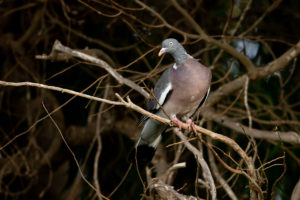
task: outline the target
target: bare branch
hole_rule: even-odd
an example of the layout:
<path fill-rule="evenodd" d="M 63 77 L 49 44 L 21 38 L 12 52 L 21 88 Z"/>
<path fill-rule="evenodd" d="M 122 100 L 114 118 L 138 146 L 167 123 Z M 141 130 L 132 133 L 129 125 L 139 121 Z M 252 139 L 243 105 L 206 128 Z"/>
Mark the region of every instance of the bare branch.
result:
<path fill-rule="evenodd" d="M 74 152 L 72 150 L 65 139 L 60 129 L 55 121 L 49 113 L 47 109 L 43 103 L 43 106 L 49 117 L 57 129 L 62 139 L 69 151 L 71 153 L 76 164 L 82 178 L 93 190 L 97 192 L 97 190 L 85 177 L 82 171 L 79 163 Z M 108 198 L 103 195 L 99 192 L 97 193 L 99 194 L 101 198 L 103 198 L 107 200 L 109 200 Z"/>
<path fill-rule="evenodd" d="M 123 100 L 121 96 L 117 94 L 116 95 L 120 101 L 121 102 L 112 101 L 99 98 L 84 94 L 70 90 L 52 86 L 46 86 L 46 85 L 27 82 L 16 83 L 12 83 L 3 81 L 0 81 L 0 85 L 11 86 L 31 86 L 44 88 L 59 91 L 63 91 L 67 93 L 71 94 L 85 98 L 110 104 L 117 105 L 122 105 L 126 107 L 130 108 L 144 115 L 149 117 L 166 124 L 173 125 L 172 121 L 171 120 L 160 117 L 145 110 L 131 102 L 131 101 L 128 96 L 127 98 L 127 102 Z M 232 147 L 245 161 L 247 166 L 248 166 L 249 170 L 252 175 L 250 176 L 254 176 L 254 169 L 251 160 L 238 144 L 233 140 L 232 139 L 220 134 L 214 132 L 203 128 L 198 126 L 196 126 L 196 130 L 212 138 L 213 139 L 220 141 Z M 182 128 L 186 130 L 190 129 L 189 128 L 188 124 L 184 123 L 183 122 Z"/>
<path fill-rule="evenodd" d="M 244 89 L 244 103 L 247 113 L 248 118 L 248 122 L 249 128 L 252 128 L 252 117 L 250 109 L 248 102 L 248 91 L 249 81 L 249 77 L 247 76 Z"/>
<path fill-rule="evenodd" d="M 291 197 L 291 200 L 298 200 L 300 196 L 300 177 L 299 179 L 293 190 Z"/>
<path fill-rule="evenodd" d="M 155 199 L 168 200 L 172 199 L 185 200 L 197 200 L 197 198 L 196 197 L 183 195 L 174 190 L 174 187 L 169 185 L 165 184 L 158 180 L 154 180 L 154 183 L 151 183 L 150 186 L 150 190 L 153 196 L 158 198 L 153 198 Z"/>
<path fill-rule="evenodd" d="M 215 161 L 213 154 L 211 151 L 208 151 L 208 155 L 209 161 L 211 168 L 211 169 L 213 173 L 216 178 L 216 179 L 224 189 L 228 195 L 232 200 L 238 200 L 238 199 L 234 193 L 231 188 L 228 184 L 223 178 L 220 173 L 216 164 Z M 211 139 L 208 140 L 208 141 L 211 146 Z"/>
<path fill-rule="evenodd" d="M 255 75 L 254 73 L 252 77 L 249 78 L 253 79 L 257 79 L 262 78 L 279 70 L 284 68 L 293 60 L 300 55 L 300 42 L 299 40 L 295 46 L 291 48 L 275 60 L 274 60 L 268 64 L 264 67 L 260 68 L 257 69 Z"/>
<path fill-rule="evenodd" d="M 278 141 L 286 142 L 292 144 L 300 144 L 300 136 L 298 133 L 291 131 L 286 132 L 274 131 L 269 131 L 256 129 L 245 126 L 238 122 L 235 122 L 229 118 L 225 116 L 219 117 L 214 117 L 219 114 L 214 114 L 213 110 L 204 110 L 206 111 L 204 115 L 206 117 L 212 119 L 216 122 L 242 134 L 245 134 L 254 137 L 254 138 L 271 140 Z"/>
<path fill-rule="evenodd" d="M 263 67 L 257 68 L 250 78 L 251 80 L 262 78 L 277 71 L 286 67 L 289 63 L 291 61 L 295 58 L 300 54 L 300 41 L 298 41 L 298 43 L 283 54 L 280 57 Z M 227 96 L 237 90 L 242 88 L 247 79 L 247 75 L 243 75 L 230 82 L 223 85 L 216 90 L 211 93 L 210 94 L 206 102 L 206 106 L 212 106 L 218 102 L 222 100 L 223 97 Z"/>
<path fill-rule="evenodd" d="M 62 52 L 73 56 L 74 57 L 90 62 L 99 66 L 104 69 L 117 80 L 120 84 L 124 84 L 135 90 L 141 94 L 146 98 L 149 98 L 150 96 L 145 90 L 132 81 L 128 79 L 125 78 L 121 75 L 105 61 L 95 57 L 89 55 L 84 53 L 77 50 L 72 49 L 66 46 L 64 46 L 57 40 L 56 40 L 53 45 L 51 54 L 49 55 L 55 56 L 56 51 L 57 52 Z"/>
<path fill-rule="evenodd" d="M 24 86 L 28 86 L 40 88 L 56 91 L 63 93 L 67 93 L 75 96 L 79 96 L 85 98 L 97 101 L 114 105 L 122 105 L 122 103 L 121 102 L 113 101 L 85 94 L 68 89 L 63 88 L 59 87 L 46 85 L 44 84 L 29 82 L 11 82 L 1 81 L 0 79 L 0 85 L 7 86 L 19 87 Z"/>
<path fill-rule="evenodd" d="M 243 36 L 247 34 L 251 31 L 261 22 L 262 22 L 266 15 L 268 14 L 278 7 L 282 1 L 283 0 L 275 0 L 272 5 L 268 7 L 266 11 L 264 12 L 262 16 L 258 17 L 260 18 L 254 22 L 256 23 L 254 23 L 245 31 L 241 34 L 238 36 Z"/>
<path fill-rule="evenodd" d="M 236 58 L 243 64 L 250 74 L 252 74 L 255 69 L 253 64 L 246 56 L 239 52 L 231 46 L 228 44 L 224 42 L 216 40 L 213 38 L 207 35 L 196 21 L 191 17 L 189 13 L 178 4 L 176 0 L 172 0 L 172 2 L 174 6 L 185 18 L 190 24 L 200 35 L 204 40 L 215 45 L 224 50 Z"/>
<path fill-rule="evenodd" d="M 217 199 L 217 196 L 215 184 L 210 170 L 207 163 L 203 157 L 203 155 L 201 152 L 188 142 L 186 141 L 187 139 L 182 132 L 177 129 L 174 129 L 175 134 L 182 140 L 185 141 L 184 144 L 194 155 L 196 159 L 200 165 L 203 173 L 203 176 L 205 180 L 209 186 L 209 188 L 211 196 L 212 199 L 215 200 Z"/>
<path fill-rule="evenodd" d="M 94 160 L 94 167 L 93 172 L 94 170 L 93 177 L 96 189 L 96 193 L 99 199 L 100 200 L 102 200 L 101 190 L 100 187 L 98 174 L 99 168 L 99 160 L 102 149 L 102 139 L 100 134 L 101 132 L 101 130 L 102 112 L 104 108 L 105 104 L 101 104 L 99 107 L 98 114 L 97 112 L 96 130 L 97 145 L 97 149 Z M 107 84 L 105 88 L 104 96 L 104 99 L 106 99 L 109 93 L 109 85 Z"/>

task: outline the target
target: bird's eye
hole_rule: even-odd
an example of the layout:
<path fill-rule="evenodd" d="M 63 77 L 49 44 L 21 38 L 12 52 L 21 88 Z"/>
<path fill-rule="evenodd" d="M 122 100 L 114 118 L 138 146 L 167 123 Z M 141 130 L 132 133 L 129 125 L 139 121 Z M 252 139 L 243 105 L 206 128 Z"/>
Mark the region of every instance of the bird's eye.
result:
<path fill-rule="evenodd" d="M 169 46 L 173 46 L 173 42 L 169 42 Z"/>

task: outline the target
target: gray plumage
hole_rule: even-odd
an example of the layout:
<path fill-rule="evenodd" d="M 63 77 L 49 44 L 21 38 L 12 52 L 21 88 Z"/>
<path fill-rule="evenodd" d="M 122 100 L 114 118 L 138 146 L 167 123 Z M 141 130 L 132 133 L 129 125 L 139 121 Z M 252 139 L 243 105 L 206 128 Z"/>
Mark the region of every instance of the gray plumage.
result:
<path fill-rule="evenodd" d="M 146 109 L 162 117 L 167 118 L 159 105 L 160 104 L 168 115 L 173 119 L 177 117 L 181 118 L 183 117 L 188 118 L 192 116 L 200 105 L 204 102 L 206 97 L 207 97 L 210 86 L 211 78 L 211 71 L 188 54 L 180 43 L 175 39 L 170 38 L 162 41 L 162 47 L 159 53 L 159 56 L 165 53 L 171 54 L 175 60 L 175 64 L 164 72 L 154 87 L 154 94 L 159 103 L 153 99 L 147 101 L 146 105 Z M 142 152 L 139 152 L 139 147 L 146 145 L 155 149 L 160 141 L 161 134 L 168 126 L 149 118 L 144 118 L 146 121 L 136 146 L 138 155 L 143 158 Z"/>

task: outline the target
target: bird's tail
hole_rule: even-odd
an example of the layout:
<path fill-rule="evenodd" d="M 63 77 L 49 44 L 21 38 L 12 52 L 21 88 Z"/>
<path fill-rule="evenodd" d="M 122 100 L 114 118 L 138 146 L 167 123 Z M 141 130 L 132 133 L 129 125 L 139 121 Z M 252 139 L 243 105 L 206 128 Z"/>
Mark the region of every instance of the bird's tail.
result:
<path fill-rule="evenodd" d="M 145 166 L 151 161 L 153 157 L 157 147 L 161 140 L 161 135 L 163 132 L 167 127 L 168 126 L 164 124 L 156 121 L 157 120 L 152 119 L 148 119 L 145 124 L 141 133 L 141 135 L 135 147 L 135 151 L 132 152 L 130 156 L 130 160 L 136 162 L 141 166 Z"/>

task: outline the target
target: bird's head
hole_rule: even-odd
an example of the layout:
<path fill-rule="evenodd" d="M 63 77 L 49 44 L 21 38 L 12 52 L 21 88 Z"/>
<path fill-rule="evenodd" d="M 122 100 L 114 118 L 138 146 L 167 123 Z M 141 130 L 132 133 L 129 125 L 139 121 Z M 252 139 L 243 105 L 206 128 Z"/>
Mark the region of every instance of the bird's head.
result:
<path fill-rule="evenodd" d="M 175 52 L 181 49 L 183 49 L 182 45 L 175 39 L 171 38 L 167 38 L 169 39 L 165 39 L 162 43 L 162 47 L 159 52 L 158 55 L 159 56 L 160 56 L 165 53 L 169 53 L 173 55 Z"/>

